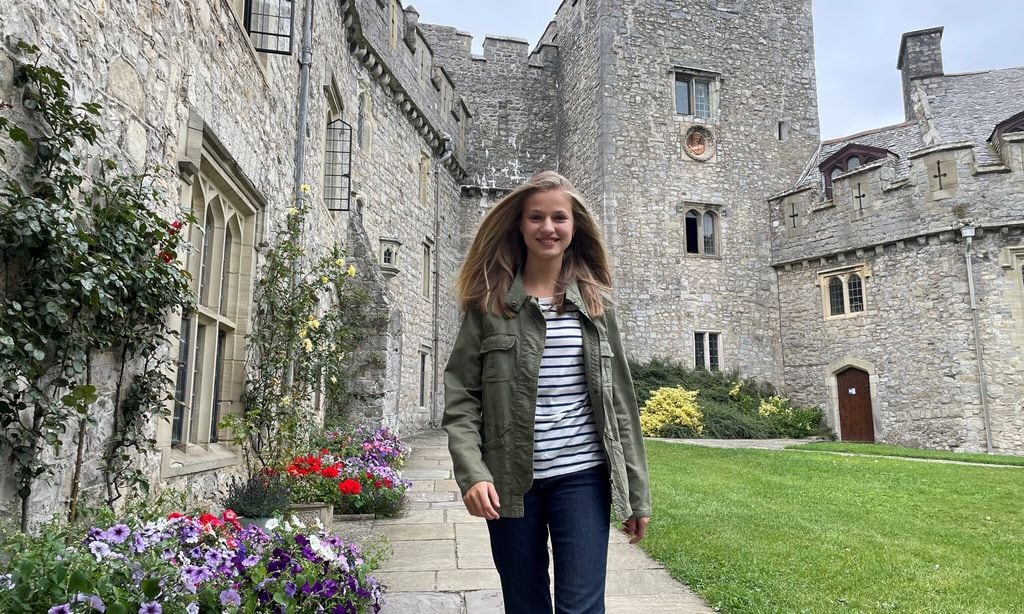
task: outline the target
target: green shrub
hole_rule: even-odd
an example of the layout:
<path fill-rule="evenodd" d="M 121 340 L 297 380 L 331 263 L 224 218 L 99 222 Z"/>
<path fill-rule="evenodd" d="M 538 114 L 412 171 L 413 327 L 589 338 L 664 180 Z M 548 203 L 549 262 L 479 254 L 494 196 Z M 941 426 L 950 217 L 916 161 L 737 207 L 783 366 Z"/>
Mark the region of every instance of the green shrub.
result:
<path fill-rule="evenodd" d="M 701 413 L 695 401 L 698 392 L 679 387 L 662 387 L 655 391 L 644 405 L 640 416 L 641 428 L 644 435 L 659 437 L 690 437 L 699 436 L 703 429 Z"/>
<path fill-rule="evenodd" d="M 764 439 L 773 437 L 771 428 L 763 418 L 738 410 L 735 404 L 711 401 L 701 403 L 701 410 L 704 416 L 704 426 L 703 437 L 714 439 Z"/>
<path fill-rule="evenodd" d="M 645 410 L 641 412 L 642 425 L 646 409 L 645 405 L 659 389 L 668 387 L 696 391 L 694 398 L 696 409 L 701 415 L 702 430 L 696 431 L 683 422 L 677 426 L 667 420 L 650 428 L 643 427 L 645 436 L 656 431 L 660 437 L 699 437 L 728 439 L 789 438 L 804 437 L 815 434 L 828 435 L 828 430 L 822 426 L 822 411 L 817 408 L 793 407 L 787 399 L 777 395 L 774 387 L 770 383 L 740 379 L 737 372 L 725 373 L 689 368 L 667 359 L 656 358 L 645 364 L 630 363 L 638 401 Z"/>
<path fill-rule="evenodd" d="M 231 509 L 240 516 L 251 518 L 266 518 L 278 516 L 291 502 L 290 492 L 284 480 L 280 476 L 258 475 L 245 480 L 233 479 L 228 488 L 228 495 L 224 503 L 225 508 Z"/>

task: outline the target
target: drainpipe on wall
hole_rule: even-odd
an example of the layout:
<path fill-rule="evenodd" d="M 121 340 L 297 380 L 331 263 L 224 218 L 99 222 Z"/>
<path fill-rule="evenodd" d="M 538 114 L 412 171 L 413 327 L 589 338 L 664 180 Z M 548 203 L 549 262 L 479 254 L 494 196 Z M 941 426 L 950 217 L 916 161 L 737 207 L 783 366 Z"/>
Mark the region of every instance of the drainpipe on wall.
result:
<path fill-rule="evenodd" d="M 300 67 L 299 98 L 299 105 L 297 121 L 297 136 L 293 198 L 296 203 L 303 196 L 301 188 L 304 182 L 306 135 L 306 125 L 308 118 L 310 70 L 312 55 L 312 24 L 313 0 L 307 0 L 304 12 L 303 34 L 299 62 Z M 289 364 L 286 380 L 286 385 L 290 389 L 294 380 L 294 359 Z M 297 284 L 298 272 L 293 267 L 290 285 L 293 290 Z"/>
<path fill-rule="evenodd" d="M 985 381 L 985 374 L 983 362 L 983 355 L 979 330 L 978 308 L 976 298 L 973 273 L 972 244 L 975 233 L 975 228 L 969 224 L 961 227 L 961 234 L 965 241 L 965 257 L 970 300 L 970 306 L 972 318 L 976 360 L 978 367 L 979 389 L 980 393 L 986 442 L 986 452 L 990 454 L 993 452 L 993 447 Z"/>
<path fill-rule="evenodd" d="M 438 380 L 439 361 L 438 356 L 439 334 L 440 282 L 440 247 L 441 243 L 440 212 L 440 192 L 439 171 L 444 162 L 452 155 L 454 147 L 452 137 L 445 132 L 442 136 L 443 143 L 441 155 L 435 157 L 434 172 L 435 195 L 434 202 L 434 229 L 433 272 L 433 308 L 432 321 L 433 329 L 431 353 L 432 361 L 432 377 L 430 421 L 431 428 L 439 427 Z"/>

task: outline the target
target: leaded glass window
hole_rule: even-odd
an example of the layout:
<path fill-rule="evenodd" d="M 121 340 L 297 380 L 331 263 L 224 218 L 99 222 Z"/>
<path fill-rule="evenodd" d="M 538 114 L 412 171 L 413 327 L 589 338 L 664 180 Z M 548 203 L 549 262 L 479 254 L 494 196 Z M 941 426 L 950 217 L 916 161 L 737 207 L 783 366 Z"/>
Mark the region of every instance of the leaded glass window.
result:
<path fill-rule="evenodd" d="M 292 0 L 246 0 L 244 23 L 253 45 L 257 51 L 278 54 L 291 54 L 293 21 L 294 15 L 294 4 Z"/>
<path fill-rule="evenodd" d="M 183 431 L 184 419 L 187 407 L 186 403 L 188 371 L 188 359 L 190 352 L 191 318 L 187 316 L 182 318 L 180 329 L 179 350 L 176 364 L 177 368 L 174 397 L 174 406 L 172 418 L 171 440 L 174 445 L 181 442 Z"/>
<path fill-rule="evenodd" d="M 703 218 L 703 253 L 706 255 L 716 255 L 716 250 L 715 242 L 716 236 L 716 218 L 714 213 L 709 212 L 705 212 Z"/>
<path fill-rule="evenodd" d="M 329 211 L 350 211 L 350 205 L 352 134 L 352 126 L 339 119 L 327 123 L 327 128 L 325 158 L 325 191 L 324 200 Z"/>
<path fill-rule="evenodd" d="M 684 73 L 675 73 L 675 110 L 678 115 L 691 115 L 709 120 L 712 116 L 711 85 L 712 79 L 708 77 L 702 77 Z"/>
<path fill-rule="evenodd" d="M 720 366 L 719 355 L 719 333 L 708 333 L 708 369 L 712 371 L 718 371 Z"/>
<path fill-rule="evenodd" d="M 830 315 L 834 316 L 845 314 L 843 283 L 839 277 L 832 277 L 829 281 L 828 287 L 829 293 Z"/>
<path fill-rule="evenodd" d="M 213 240 L 215 232 L 215 225 L 213 212 L 207 209 L 206 216 L 206 222 L 204 226 L 201 260 L 200 281 L 200 288 L 199 295 L 201 304 L 206 305 L 210 305 L 209 289 L 210 291 L 210 279 L 213 262 Z"/>
<path fill-rule="evenodd" d="M 694 332 L 694 360 L 695 368 L 706 368 L 705 355 L 705 333 L 701 332 Z"/>
<path fill-rule="evenodd" d="M 864 301 L 861 277 L 856 274 L 851 274 L 847 281 L 849 309 L 850 313 L 860 312 L 864 311 Z"/>

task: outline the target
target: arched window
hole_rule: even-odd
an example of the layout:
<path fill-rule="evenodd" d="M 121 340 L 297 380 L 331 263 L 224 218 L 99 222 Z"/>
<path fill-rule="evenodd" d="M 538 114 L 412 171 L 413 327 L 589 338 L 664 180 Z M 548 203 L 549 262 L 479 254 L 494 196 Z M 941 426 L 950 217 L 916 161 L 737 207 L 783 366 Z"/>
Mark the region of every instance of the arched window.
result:
<path fill-rule="evenodd" d="M 830 315 L 833 316 L 845 314 L 843 283 L 840 277 L 832 277 L 829 281 L 828 287 L 829 291 L 829 295 Z"/>
<path fill-rule="evenodd" d="M 700 253 L 699 228 L 700 215 L 698 211 L 694 210 L 688 210 L 685 216 L 685 232 L 686 252 L 692 254 L 696 254 Z"/>
<path fill-rule="evenodd" d="M 847 284 L 847 291 L 850 313 L 860 312 L 864 311 L 864 302 L 862 282 L 860 276 L 856 274 L 852 274 L 848 277 Z"/>
<path fill-rule="evenodd" d="M 224 238 L 223 253 L 221 268 L 220 291 L 220 307 L 221 313 L 226 313 L 228 306 L 228 297 L 230 289 L 231 266 L 232 250 L 234 239 L 234 233 L 230 225 L 226 229 Z"/>
<path fill-rule="evenodd" d="M 710 212 L 705 212 L 703 218 L 703 253 L 706 255 L 716 255 L 716 250 L 715 240 L 716 238 L 716 217 L 714 213 Z"/>
<path fill-rule="evenodd" d="M 853 170 L 861 166 L 861 160 L 859 156 L 854 155 L 847 159 L 847 167 L 846 165 L 847 170 Z"/>
<path fill-rule="evenodd" d="M 204 227 L 204 233 L 201 258 L 200 283 L 200 290 L 199 295 L 201 304 L 205 305 L 209 305 L 210 299 L 209 295 L 210 285 L 210 278 L 212 270 L 213 261 L 215 225 L 213 211 L 208 207 L 206 211 L 206 219 Z"/>
<path fill-rule="evenodd" d="M 387 265 L 393 264 L 393 250 L 389 247 L 384 250 L 383 257 L 383 263 Z"/>

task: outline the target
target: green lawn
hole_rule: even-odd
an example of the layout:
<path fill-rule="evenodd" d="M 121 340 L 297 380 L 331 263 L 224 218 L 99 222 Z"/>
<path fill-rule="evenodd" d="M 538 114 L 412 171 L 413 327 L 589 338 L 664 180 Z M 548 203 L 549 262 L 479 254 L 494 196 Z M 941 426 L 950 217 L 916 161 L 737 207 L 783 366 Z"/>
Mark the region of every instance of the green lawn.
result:
<path fill-rule="evenodd" d="M 1024 456 L 994 455 L 975 453 L 966 453 L 908 448 L 884 444 L 829 442 L 819 442 L 789 446 L 790 449 L 805 450 L 813 450 L 887 456 L 948 460 L 979 463 L 1024 466 Z"/>
<path fill-rule="evenodd" d="M 987 613 L 1024 611 L 1024 473 L 1020 469 L 908 462 L 895 459 L 779 451 L 725 450 L 681 444 L 647 442 L 655 513 L 644 548 L 710 603 L 725 612 L 828 612 Z"/>

